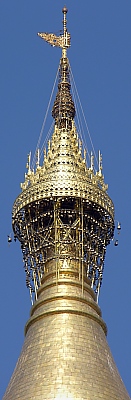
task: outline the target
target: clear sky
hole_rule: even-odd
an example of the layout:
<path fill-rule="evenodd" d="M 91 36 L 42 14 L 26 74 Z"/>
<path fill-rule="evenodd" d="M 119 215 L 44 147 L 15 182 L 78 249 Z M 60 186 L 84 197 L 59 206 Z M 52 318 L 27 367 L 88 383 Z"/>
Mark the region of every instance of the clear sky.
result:
<path fill-rule="evenodd" d="M 106 181 L 109 185 L 108 192 L 115 204 L 115 219 L 121 221 L 122 229 L 119 239 L 119 244 L 116 248 L 112 242 L 108 249 L 105 264 L 104 278 L 100 298 L 100 305 L 102 309 L 104 319 L 108 327 L 108 341 L 120 373 L 131 397 L 131 292 L 130 288 L 131 282 L 131 212 L 131 178 L 130 159 L 131 137 L 131 2 L 127 0 L 67 0 L 66 5 L 69 11 L 67 16 L 68 22 L 68 28 L 71 34 L 72 44 L 68 54 L 79 94 L 96 152 L 100 148 L 103 155 L 103 169 Z M 65 4 L 60 0 L 21 0 L 0 0 L 0 7 L 0 111 L 0 130 L 1 152 L 0 156 L 1 172 L 1 194 L 0 198 L 1 220 L 1 244 L 0 289 L 1 295 L 0 361 L 1 368 L 0 379 L 0 399 L 2 397 L 14 368 L 20 352 L 24 338 L 24 326 L 29 316 L 30 302 L 28 291 L 25 285 L 25 277 L 19 243 L 13 243 L 8 247 L 7 236 L 11 231 L 11 213 L 13 202 L 20 191 L 20 184 L 23 180 L 27 156 L 30 150 L 34 152 L 41 128 L 61 55 L 60 49 L 53 48 L 37 37 L 37 32 L 58 32 L 62 27 L 62 16 L 61 9 Z"/>

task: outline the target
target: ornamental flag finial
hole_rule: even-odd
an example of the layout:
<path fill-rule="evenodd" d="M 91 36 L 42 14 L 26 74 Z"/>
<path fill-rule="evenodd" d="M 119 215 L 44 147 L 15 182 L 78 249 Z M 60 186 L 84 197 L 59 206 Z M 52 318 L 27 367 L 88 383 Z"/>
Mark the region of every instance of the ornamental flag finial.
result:
<path fill-rule="evenodd" d="M 43 39 L 52 46 L 54 47 L 58 47 L 62 48 L 62 57 L 65 58 L 66 56 L 67 49 L 70 47 L 71 43 L 71 37 L 69 32 L 67 32 L 67 22 L 66 15 L 68 11 L 66 7 L 65 6 L 62 10 L 63 14 L 63 34 L 58 36 L 52 33 L 40 33 L 40 31 L 37 35 Z"/>

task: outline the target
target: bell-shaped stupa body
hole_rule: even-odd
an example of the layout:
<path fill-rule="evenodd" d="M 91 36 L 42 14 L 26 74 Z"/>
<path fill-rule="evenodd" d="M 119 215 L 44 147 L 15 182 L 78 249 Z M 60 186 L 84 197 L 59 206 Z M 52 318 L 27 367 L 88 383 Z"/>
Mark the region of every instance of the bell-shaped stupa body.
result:
<path fill-rule="evenodd" d="M 55 121 L 54 132 L 48 146 L 48 152 L 44 154 L 44 162 L 42 166 L 39 165 L 39 151 L 36 171 L 30 169 L 30 155 L 28 161 L 28 172 L 25 177 L 25 182 L 21 185 L 22 191 L 16 200 L 13 207 L 13 227 L 15 238 L 18 238 L 21 244 L 26 275 L 26 284 L 29 289 L 32 303 L 31 314 L 25 328 L 25 341 L 15 369 L 5 394 L 2 400 L 51 400 L 55 399 L 68 400 L 82 399 L 91 400 L 129 400 L 130 398 L 125 388 L 111 354 L 106 338 L 106 325 L 102 319 L 98 301 L 100 287 L 102 282 L 103 268 L 106 248 L 113 236 L 114 228 L 114 209 L 113 204 L 107 193 L 102 172 L 101 157 L 99 153 L 99 170 L 94 174 L 93 159 L 91 155 L 91 166 L 87 169 L 85 152 L 83 156 L 74 121 L 75 109 L 70 90 L 70 67 L 66 52 L 70 44 L 70 37 L 66 27 L 66 16 L 67 10 L 64 6 L 63 13 L 63 36 L 57 37 L 53 34 L 42 33 L 38 35 L 51 44 L 62 48 L 62 57 L 60 63 L 60 77 L 58 87 L 58 91 L 52 112 Z"/>

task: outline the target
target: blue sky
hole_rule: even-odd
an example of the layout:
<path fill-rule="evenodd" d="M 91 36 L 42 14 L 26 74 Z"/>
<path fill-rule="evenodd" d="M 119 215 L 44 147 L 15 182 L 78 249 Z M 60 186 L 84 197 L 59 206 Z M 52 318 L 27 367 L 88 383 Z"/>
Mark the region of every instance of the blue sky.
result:
<path fill-rule="evenodd" d="M 131 265 L 130 257 L 131 245 L 131 215 L 130 211 L 131 195 L 130 151 L 131 143 L 131 2 L 127 0 L 83 0 L 79 1 L 67 0 L 66 5 L 69 11 L 67 16 L 68 22 L 68 28 L 71 34 L 72 44 L 68 54 L 79 94 L 96 152 L 99 148 L 103 155 L 103 169 L 105 180 L 109 185 L 108 192 L 115 205 L 115 218 L 122 222 L 122 230 L 119 239 L 119 246 L 115 247 L 112 242 L 107 251 L 103 282 L 100 298 L 100 305 L 103 313 L 103 317 L 108 327 L 108 341 L 120 373 L 131 397 L 131 339 L 131 301 L 130 297 Z M 8 247 L 7 236 L 11 231 L 11 214 L 13 202 L 20 191 L 20 184 L 23 180 L 27 156 L 30 150 L 34 152 L 41 128 L 61 55 L 60 49 L 53 48 L 37 37 L 37 31 L 58 32 L 62 27 L 62 15 L 61 10 L 64 5 L 61 1 L 25 0 L 21 2 L 17 0 L 0 0 L 0 6 L 0 69 L 1 73 L 0 86 L 0 102 L 1 106 L 0 127 L 1 154 L 0 158 L 1 168 L 1 194 L 0 198 L 1 216 L 1 309 L 0 352 L 1 356 L 0 393 L 0 399 L 5 390 L 18 358 L 24 338 L 24 326 L 29 316 L 30 302 L 28 291 L 25 285 L 25 277 L 19 243 L 13 243 Z"/>

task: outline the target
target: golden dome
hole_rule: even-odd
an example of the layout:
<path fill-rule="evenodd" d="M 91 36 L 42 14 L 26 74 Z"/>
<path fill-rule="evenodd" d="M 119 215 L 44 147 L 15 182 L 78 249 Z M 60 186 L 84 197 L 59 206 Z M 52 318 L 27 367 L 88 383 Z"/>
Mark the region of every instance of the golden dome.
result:
<path fill-rule="evenodd" d="M 42 400 L 56 400 L 60 399 L 67 400 L 83 399 L 90 400 L 94 399 L 101 400 L 128 400 L 130 399 L 123 384 L 111 354 L 105 335 L 106 331 L 106 327 L 101 317 L 100 309 L 96 303 L 94 291 L 90 287 L 90 283 L 86 277 L 84 280 L 84 291 L 82 295 L 81 281 L 79 279 L 78 272 L 69 269 L 67 263 L 59 270 L 59 277 L 56 285 L 56 270 L 46 273 L 42 281 L 41 287 L 38 291 L 38 298 L 31 310 L 31 316 L 25 327 L 25 341 L 20 356 L 3 400 Z"/>

